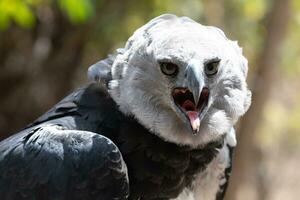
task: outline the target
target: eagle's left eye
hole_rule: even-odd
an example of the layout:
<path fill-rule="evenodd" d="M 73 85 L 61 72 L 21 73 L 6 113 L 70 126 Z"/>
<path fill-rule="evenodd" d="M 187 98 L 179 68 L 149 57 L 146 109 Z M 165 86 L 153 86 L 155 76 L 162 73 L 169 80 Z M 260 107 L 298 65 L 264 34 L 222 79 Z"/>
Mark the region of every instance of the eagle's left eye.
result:
<path fill-rule="evenodd" d="M 175 64 L 167 62 L 163 62 L 159 64 L 161 65 L 160 66 L 162 73 L 164 73 L 166 75 L 171 76 L 175 76 L 178 72 L 178 66 Z"/>
<path fill-rule="evenodd" d="M 204 71 L 205 73 L 208 77 L 211 76 L 215 75 L 218 71 L 219 63 L 220 63 L 220 59 L 214 59 L 210 61 L 206 63 L 205 63 L 204 67 Z"/>

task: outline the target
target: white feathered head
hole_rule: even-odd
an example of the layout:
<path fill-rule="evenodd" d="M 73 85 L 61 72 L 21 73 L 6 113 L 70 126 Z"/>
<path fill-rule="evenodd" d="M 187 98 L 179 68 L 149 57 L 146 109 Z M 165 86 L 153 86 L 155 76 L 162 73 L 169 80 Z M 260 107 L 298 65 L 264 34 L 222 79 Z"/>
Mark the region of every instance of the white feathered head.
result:
<path fill-rule="evenodd" d="M 237 121 L 248 109 L 251 101 L 251 92 L 247 89 L 246 78 L 248 69 L 246 60 L 240 47 L 234 42 L 226 38 L 225 34 L 218 27 L 204 26 L 186 17 L 178 17 L 174 15 L 166 14 L 152 20 L 137 30 L 129 39 L 124 49 L 117 55 L 112 63 L 111 72 L 111 79 L 109 83 L 109 92 L 119 106 L 121 111 L 127 115 L 133 115 L 138 121 L 152 132 L 167 141 L 183 145 L 198 147 L 217 140 L 229 132 L 232 127 Z"/>

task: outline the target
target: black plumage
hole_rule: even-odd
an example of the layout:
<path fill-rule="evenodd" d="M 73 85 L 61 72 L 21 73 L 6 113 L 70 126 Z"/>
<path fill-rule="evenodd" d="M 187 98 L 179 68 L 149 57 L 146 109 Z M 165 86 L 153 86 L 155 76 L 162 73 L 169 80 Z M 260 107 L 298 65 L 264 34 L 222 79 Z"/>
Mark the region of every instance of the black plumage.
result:
<path fill-rule="evenodd" d="M 93 83 L 72 93 L 23 130 L 0 143 L 0 196 L 4 199 L 126 199 L 130 192 L 129 199 L 167 199 L 177 197 L 182 190 L 190 185 L 195 175 L 204 170 L 206 166 L 216 155 L 223 144 L 223 140 L 209 144 L 205 147 L 200 149 L 192 149 L 187 146 L 181 146 L 167 142 L 152 133 L 141 125 L 131 116 L 126 116 L 119 111 L 117 106 L 108 93 L 106 88 L 100 84 Z"/>

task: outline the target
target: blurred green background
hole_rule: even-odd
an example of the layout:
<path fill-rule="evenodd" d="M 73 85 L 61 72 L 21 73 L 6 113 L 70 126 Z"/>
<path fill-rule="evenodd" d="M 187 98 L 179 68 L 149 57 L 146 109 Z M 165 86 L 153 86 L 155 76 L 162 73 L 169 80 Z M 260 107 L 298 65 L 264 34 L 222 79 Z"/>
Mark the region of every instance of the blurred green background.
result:
<path fill-rule="evenodd" d="M 222 29 L 230 39 L 239 41 L 239 45 L 243 47 L 245 56 L 249 59 L 249 73 L 248 80 L 249 86 L 253 92 L 253 103 L 247 115 L 242 118 L 237 126 L 238 138 L 238 146 L 235 153 L 233 176 L 227 196 L 227 200 L 298 200 L 300 195 L 300 97 L 299 91 L 300 87 L 300 0 L 138 0 L 0 0 L 0 139 L 6 137 L 20 129 L 43 113 L 73 89 L 86 83 L 86 71 L 88 67 L 116 49 L 123 46 L 133 31 L 154 17 L 167 12 L 190 17 L 203 24 L 217 26 Z"/>

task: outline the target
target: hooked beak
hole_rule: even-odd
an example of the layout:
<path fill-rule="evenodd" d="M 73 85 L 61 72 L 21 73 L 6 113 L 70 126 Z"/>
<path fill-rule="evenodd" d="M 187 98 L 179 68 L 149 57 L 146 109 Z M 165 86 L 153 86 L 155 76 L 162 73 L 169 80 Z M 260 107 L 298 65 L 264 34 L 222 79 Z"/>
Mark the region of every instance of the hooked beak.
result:
<path fill-rule="evenodd" d="M 183 87 L 178 87 L 173 90 L 172 94 L 174 101 L 176 105 L 179 109 L 185 116 L 189 122 L 191 128 L 194 135 L 198 133 L 200 129 L 201 122 L 206 112 L 208 103 L 209 95 L 209 89 L 204 86 L 204 80 L 201 72 L 199 66 L 192 65 L 187 68 L 186 73 L 186 77 L 184 81 Z"/>

